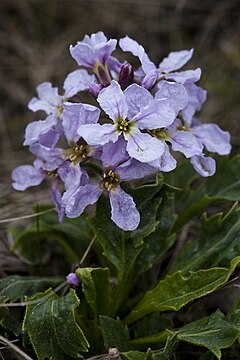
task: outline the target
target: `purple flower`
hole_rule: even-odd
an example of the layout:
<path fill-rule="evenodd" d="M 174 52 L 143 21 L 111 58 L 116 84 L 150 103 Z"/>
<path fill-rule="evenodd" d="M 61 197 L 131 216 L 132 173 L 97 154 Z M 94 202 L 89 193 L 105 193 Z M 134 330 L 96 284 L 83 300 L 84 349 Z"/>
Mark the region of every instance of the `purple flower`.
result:
<path fill-rule="evenodd" d="M 199 80 L 201 75 L 201 70 L 198 68 L 194 70 L 188 70 L 179 72 L 175 72 L 187 63 L 191 58 L 193 53 L 193 49 L 189 50 L 184 50 L 180 51 L 172 52 L 165 58 L 161 61 L 158 68 L 155 65 L 149 58 L 145 51 L 145 49 L 134 40 L 127 36 L 124 38 L 120 39 L 119 44 L 123 51 L 129 51 L 135 56 L 139 58 L 144 74 L 146 75 L 151 72 L 152 76 L 154 76 L 154 72 L 158 73 L 158 78 L 174 81 L 183 84 L 186 82 L 195 82 Z"/>
<path fill-rule="evenodd" d="M 152 167 L 147 164 L 144 164 L 133 159 L 126 160 L 126 153 L 123 149 L 125 140 L 121 137 L 115 144 L 111 143 L 106 144 L 103 148 L 102 162 L 103 162 L 104 173 L 102 179 L 96 183 L 89 183 L 76 189 L 69 198 L 68 191 L 63 196 L 63 202 L 65 206 L 66 215 L 71 218 L 78 217 L 84 210 L 87 206 L 95 203 L 103 192 L 108 192 L 111 206 L 111 218 L 117 226 L 126 231 L 130 231 L 134 230 L 138 227 L 140 220 L 140 216 L 132 197 L 124 191 L 120 187 L 121 182 L 144 177 L 146 175 L 155 171 Z"/>
<path fill-rule="evenodd" d="M 84 66 L 92 69 L 100 83 L 106 86 L 111 82 L 111 71 L 115 72 L 119 72 L 122 65 L 118 60 L 110 55 L 115 49 L 117 44 L 117 40 L 113 39 L 107 40 L 107 39 L 103 32 L 99 32 L 91 35 L 92 36 L 85 35 L 84 39 L 80 41 L 74 46 L 70 45 L 70 52 L 73 58 L 75 59 L 79 66 Z"/>
<path fill-rule="evenodd" d="M 69 273 L 66 277 L 67 283 L 72 286 L 79 286 L 80 282 L 79 278 L 78 277 L 75 273 Z"/>
<path fill-rule="evenodd" d="M 140 130 L 153 129 L 170 125 L 175 119 L 175 113 L 170 107 L 167 99 L 154 99 L 149 91 L 136 84 L 132 84 L 123 92 L 117 82 L 113 80 L 109 86 L 101 91 L 97 100 L 102 108 L 113 122 L 113 124 L 95 124 L 85 125 L 79 128 L 79 132 L 89 145 L 103 145 L 109 142 L 116 142 L 120 135 L 122 134 L 127 142 L 127 151 L 130 157 L 134 158 L 142 162 L 148 162 L 154 160 L 162 155 L 164 148 L 162 144 L 149 134 L 141 132 Z"/>

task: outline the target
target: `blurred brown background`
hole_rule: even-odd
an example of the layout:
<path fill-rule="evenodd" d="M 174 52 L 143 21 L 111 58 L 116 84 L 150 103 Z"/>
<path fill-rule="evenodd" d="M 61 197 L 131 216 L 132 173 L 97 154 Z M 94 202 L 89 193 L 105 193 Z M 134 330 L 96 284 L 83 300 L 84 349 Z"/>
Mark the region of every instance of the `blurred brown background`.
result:
<path fill-rule="evenodd" d="M 31 163 L 32 157 L 22 145 L 26 123 L 34 119 L 44 119 L 44 114 L 30 112 L 27 108 L 28 101 L 36 95 L 35 86 L 44 81 L 52 81 L 54 85 L 60 87 L 67 74 L 78 67 L 71 57 L 68 49 L 70 44 L 74 44 L 86 34 L 103 30 L 108 37 L 119 38 L 127 34 L 143 45 L 153 60 L 157 63 L 171 51 L 195 47 L 195 54 L 188 68 L 202 67 L 203 73 L 202 78 L 199 84 L 208 90 L 208 100 L 203 109 L 201 116 L 202 122 L 217 122 L 223 129 L 231 131 L 233 144 L 238 148 L 240 136 L 240 92 L 239 88 L 240 72 L 240 0 L 232 0 L 111 0 L 0 0 L 0 92 L 1 96 L 0 115 L 0 219 L 30 212 L 34 201 L 45 199 L 46 195 L 37 189 L 28 190 L 23 194 L 11 190 L 10 171 L 17 165 Z M 13 200 L 15 205 L 11 205 Z"/>

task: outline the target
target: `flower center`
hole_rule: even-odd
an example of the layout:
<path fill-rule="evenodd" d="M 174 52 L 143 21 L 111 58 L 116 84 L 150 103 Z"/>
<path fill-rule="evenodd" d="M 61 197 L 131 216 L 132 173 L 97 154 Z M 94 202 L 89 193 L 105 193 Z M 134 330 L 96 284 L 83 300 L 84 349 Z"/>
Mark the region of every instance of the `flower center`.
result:
<path fill-rule="evenodd" d="M 157 138 L 158 139 L 163 141 L 169 139 L 171 136 L 169 132 L 165 129 L 157 128 L 159 129 L 156 129 L 150 130 L 151 134 Z"/>
<path fill-rule="evenodd" d="M 89 152 L 89 147 L 85 145 L 79 145 L 75 144 L 71 149 L 65 150 L 63 152 L 64 155 L 75 165 L 81 161 L 87 159 Z"/>
<path fill-rule="evenodd" d="M 118 133 L 129 133 L 133 125 L 133 123 L 124 119 L 121 118 L 116 121 L 116 129 Z"/>
<path fill-rule="evenodd" d="M 119 178 L 117 174 L 112 170 L 111 169 L 107 171 L 103 176 L 102 184 L 103 188 L 104 188 L 108 191 L 112 190 L 112 189 L 117 187 L 119 184 L 120 179 Z"/>
<path fill-rule="evenodd" d="M 60 117 L 64 109 L 63 106 L 62 102 L 57 108 L 57 117 Z"/>

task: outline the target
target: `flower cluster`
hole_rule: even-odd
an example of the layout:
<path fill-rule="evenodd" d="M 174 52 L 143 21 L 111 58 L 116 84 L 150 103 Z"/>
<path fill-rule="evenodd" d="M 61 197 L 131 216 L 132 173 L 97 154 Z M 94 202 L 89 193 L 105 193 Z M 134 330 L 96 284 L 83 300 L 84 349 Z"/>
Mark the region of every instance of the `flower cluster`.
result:
<path fill-rule="evenodd" d="M 29 187 L 38 185 L 45 179 L 51 179 L 51 195 L 61 222 L 65 214 L 69 218 L 78 217 L 88 205 L 96 203 L 102 193 L 108 193 L 111 207 L 111 219 L 123 230 L 130 231 L 138 228 L 140 216 L 132 197 L 122 189 L 121 183 L 127 181 L 140 178 L 158 171 L 165 172 L 172 171 L 178 164 L 173 152 L 180 152 L 187 158 L 198 173 L 203 176 L 212 176 L 215 172 L 215 160 L 203 152 L 215 152 L 221 155 L 228 154 L 231 148 L 229 133 L 220 129 L 216 124 L 201 124 L 195 115 L 201 108 L 206 99 L 206 91 L 195 84 L 201 76 L 201 69 L 178 71 L 192 58 L 193 50 L 187 50 L 172 52 L 160 62 L 158 67 L 150 60 L 143 47 L 127 36 L 119 41 L 120 48 L 125 52 L 130 52 L 140 60 L 140 67 L 136 70 L 127 62 L 121 63 L 112 54 L 117 45 L 117 40 L 113 39 L 108 40 L 102 32 L 86 36 L 74 46 L 70 46 L 70 53 L 80 67 L 85 67 L 69 74 L 63 83 L 64 94 L 59 96 L 58 89 L 48 82 L 44 82 L 37 87 L 37 96 L 29 102 L 29 108 L 33 111 L 44 110 L 47 115 L 46 119 L 32 122 L 26 127 L 24 143 L 36 157 L 33 165 L 18 166 L 12 173 L 13 187 L 18 190 L 24 190 Z M 96 105 L 73 102 L 73 96 L 82 91 L 88 91 L 96 100 Z"/>

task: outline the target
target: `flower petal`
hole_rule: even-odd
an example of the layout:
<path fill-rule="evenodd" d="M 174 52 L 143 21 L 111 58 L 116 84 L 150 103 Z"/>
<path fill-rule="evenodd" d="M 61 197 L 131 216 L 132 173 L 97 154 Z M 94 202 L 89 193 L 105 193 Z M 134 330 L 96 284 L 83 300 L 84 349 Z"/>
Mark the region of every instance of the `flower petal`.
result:
<path fill-rule="evenodd" d="M 93 183 L 95 184 L 87 184 L 83 186 L 80 186 L 69 198 L 67 192 L 64 193 L 63 198 L 63 204 L 65 204 L 65 210 L 67 217 L 71 218 L 75 218 L 82 214 L 82 213 L 87 206 L 93 204 L 97 201 L 100 196 L 102 192 L 98 187 L 98 183 Z"/>
<path fill-rule="evenodd" d="M 78 103 L 72 103 L 68 102 L 64 104 L 63 118 L 62 122 L 64 130 L 64 133 L 69 143 L 71 141 L 77 142 L 79 140 L 80 136 L 78 132 L 79 127 L 85 124 L 95 123 L 99 120 L 100 110 L 96 107 L 91 105 Z"/>
<path fill-rule="evenodd" d="M 157 168 L 161 171 L 165 172 L 169 172 L 175 169 L 177 164 L 177 162 L 173 156 L 171 154 L 169 150 L 169 148 L 167 144 L 164 144 L 164 152 L 160 158 L 150 163 L 150 165 L 151 165 Z"/>
<path fill-rule="evenodd" d="M 119 45 L 123 51 L 128 51 L 132 53 L 133 55 L 138 57 L 142 65 L 142 67 L 145 73 L 146 74 L 152 70 L 155 70 L 156 68 L 155 64 L 150 60 L 143 47 L 144 46 L 139 45 L 137 41 L 134 40 L 127 36 L 126 37 L 119 40 Z"/>
<path fill-rule="evenodd" d="M 61 223 L 63 222 L 64 214 L 64 207 L 62 203 L 62 195 L 60 191 L 58 181 L 55 179 L 56 180 L 52 181 L 51 192 L 51 198 L 55 206 L 55 208 L 58 214 L 58 218 L 60 224 Z"/>
<path fill-rule="evenodd" d="M 76 70 L 70 73 L 65 79 L 63 87 L 65 91 L 64 98 L 69 98 L 75 95 L 79 92 L 81 91 L 88 90 L 90 85 L 94 83 L 96 79 L 94 75 L 90 75 L 86 70 L 80 69 L 82 70 Z"/>
<path fill-rule="evenodd" d="M 175 83 L 166 81 L 164 80 L 165 81 L 160 81 L 157 86 L 158 86 L 158 90 L 155 95 L 155 99 L 159 99 L 168 98 L 170 107 L 174 110 L 177 115 L 180 110 L 181 110 L 186 107 L 186 106 L 188 102 L 188 95 L 186 90 L 184 86 L 180 84 Z"/>
<path fill-rule="evenodd" d="M 144 163 L 152 161 L 156 159 L 161 156 L 164 150 L 164 147 L 162 142 L 151 136 L 145 133 L 141 133 L 137 128 L 134 128 L 129 135 L 125 136 L 126 140 L 128 141 L 127 146 L 127 151 L 131 157 L 136 159 Z"/>
<path fill-rule="evenodd" d="M 47 114 L 54 113 L 61 102 L 62 98 L 63 97 L 58 94 L 58 90 L 56 87 L 52 87 L 52 84 L 49 82 L 45 82 L 39 85 L 38 85 L 36 89 L 38 94 L 38 98 L 34 98 L 29 102 L 28 107 L 29 109 L 33 111 L 44 110 Z"/>
<path fill-rule="evenodd" d="M 215 124 L 204 124 L 202 125 L 193 127 L 191 130 L 197 138 L 204 145 L 208 151 L 217 153 L 220 155 L 225 155 L 230 153 L 231 149 L 230 139 L 230 135 L 229 132 L 221 130 L 219 126 Z"/>
<path fill-rule="evenodd" d="M 188 83 L 188 82 L 184 85 L 187 91 L 188 95 L 188 103 L 186 107 L 182 110 L 182 113 L 184 120 L 191 124 L 192 118 L 196 111 L 198 111 L 201 109 L 202 105 L 206 100 L 207 94 L 207 92 L 200 87 L 197 86 L 193 83 Z"/>
<path fill-rule="evenodd" d="M 115 169 L 115 171 L 119 176 L 121 180 L 122 181 L 126 181 L 130 180 L 139 179 L 156 172 L 156 169 L 148 164 L 141 162 L 138 161 L 134 159 L 128 159 L 130 160 L 126 161 Z"/>
<path fill-rule="evenodd" d="M 206 177 L 214 175 L 214 174 L 216 170 L 216 163 L 214 159 L 210 157 L 200 156 L 195 156 L 191 158 L 190 161 L 195 170 L 202 176 Z"/>
<path fill-rule="evenodd" d="M 178 72 L 170 73 L 166 75 L 166 79 L 176 81 L 177 83 L 186 84 L 184 83 L 189 82 L 193 83 L 196 82 L 200 79 L 201 75 L 201 70 L 202 69 L 198 68 L 194 70 L 189 70 Z"/>
<path fill-rule="evenodd" d="M 30 165 L 22 165 L 24 166 L 19 166 L 13 170 L 12 175 L 13 184 L 12 185 L 14 189 L 18 190 L 23 191 L 29 187 L 39 185 L 46 177 L 46 176 L 42 170 Z"/>
<path fill-rule="evenodd" d="M 89 45 L 81 42 L 78 42 L 75 46 L 71 45 L 70 44 L 70 48 L 69 48 L 71 56 L 72 56 L 79 66 L 93 67 L 95 65 L 96 61 L 95 53 L 93 48 Z"/>
<path fill-rule="evenodd" d="M 111 207 L 111 218 L 117 226 L 126 231 L 131 231 L 135 230 L 138 226 L 140 222 L 140 215 L 137 209 L 132 197 L 121 189 L 119 185 L 118 187 L 113 190 L 109 192 L 109 195 Z"/>
<path fill-rule="evenodd" d="M 84 138 L 85 141 L 90 145 L 103 145 L 109 142 L 109 141 L 116 142 L 118 138 L 118 135 L 116 131 L 114 126 L 110 124 L 102 124 L 104 125 L 96 124 L 86 124 L 88 125 L 83 125 L 79 127 L 78 131 L 78 135 Z"/>
<path fill-rule="evenodd" d="M 25 130 L 25 140 L 23 144 L 24 145 L 31 145 L 39 141 L 39 134 L 47 132 L 56 125 L 57 121 L 57 120 L 54 116 L 50 115 L 44 120 L 34 121 L 28 124 Z"/>
<path fill-rule="evenodd" d="M 193 49 L 189 49 L 191 50 L 184 50 L 172 52 L 168 53 L 170 54 L 162 60 L 159 65 L 160 70 L 166 72 L 170 72 L 176 70 L 177 70 L 186 64 L 191 58 L 193 53 Z"/>
<path fill-rule="evenodd" d="M 112 80 L 111 84 L 107 87 L 100 91 L 99 95 L 97 99 L 97 100 L 101 107 L 110 118 L 114 121 L 119 118 L 121 118 L 125 119 L 127 115 L 127 105 L 126 103 L 124 94 L 119 84 L 114 80 Z"/>
<path fill-rule="evenodd" d="M 177 131 L 174 131 L 170 140 L 169 141 L 171 142 L 172 148 L 174 151 L 178 151 L 182 153 L 188 158 L 189 158 L 195 155 L 200 155 L 202 152 L 202 147 L 198 141 L 196 139 L 191 132 L 185 131 L 181 131 L 175 130 Z"/>
<path fill-rule="evenodd" d="M 143 129 L 154 129 L 164 127 L 171 125 L 176 117 L 175 111 L 170 108 L 168 99 L 154 99 L 144 108 L 140 109 L 142 110 L 132 119 L 137 123 L 138 128 Z"/>
<path fill-rule="evenodd" d="M 126 151 L 126 147 L 127 143 L 123 136 L 121 135 L 115 143 L 111 142 L 108 143 L 103 146 L 103 151 L 101 159 L 104 168 L 110 168 L 115 169 L 118 164 L 129 159 L 129 155 Z"/>
<path fill-rule="evenodd" d="M 141 86 L 140 86 L 136 84 L 133 84 L 126 88 L 124 92 L 126 102 L 128 107 L 128 111 L 127 115 L 128 119 L 132 119 L 136 114 L 138 114 L 143 107 L 146 107 L 153 98 L 150 92 Z"/>

